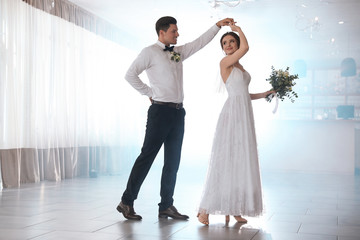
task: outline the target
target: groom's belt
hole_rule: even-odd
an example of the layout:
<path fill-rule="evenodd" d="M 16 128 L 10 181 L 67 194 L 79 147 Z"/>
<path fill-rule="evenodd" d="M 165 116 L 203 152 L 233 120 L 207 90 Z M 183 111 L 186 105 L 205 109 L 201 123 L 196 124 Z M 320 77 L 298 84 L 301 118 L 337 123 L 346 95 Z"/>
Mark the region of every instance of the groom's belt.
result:
<path fill-rule="evenodd" d="M 166 106 L 178 109 L 182 109 L 183 107 L 183 103 L 179 103 L 165 102 L 158 101 L 152 100 L 152 104 L 166 105 Z"/>

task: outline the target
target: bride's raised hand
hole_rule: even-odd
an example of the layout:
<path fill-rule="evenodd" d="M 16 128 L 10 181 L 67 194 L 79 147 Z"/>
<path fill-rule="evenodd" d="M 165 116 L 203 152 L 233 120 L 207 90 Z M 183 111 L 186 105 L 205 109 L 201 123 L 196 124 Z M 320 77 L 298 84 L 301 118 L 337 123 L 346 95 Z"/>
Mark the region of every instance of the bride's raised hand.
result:
<path fill-rule="evenodd" d="M 230 27 L 232 31 L 234 31 L 238 32 L 239 29 L 240 31 L 240 27 L 236 25 L 236 22 L 233 22 L 229 24 Z"/>
<path fill-rule="evenodd" d="M 232 23 L 234 22 L 233 18 L 227 18 L 223 19 L 217 22 L 216 25 L 220 28 L 223 26 L 228 26 Z"/>

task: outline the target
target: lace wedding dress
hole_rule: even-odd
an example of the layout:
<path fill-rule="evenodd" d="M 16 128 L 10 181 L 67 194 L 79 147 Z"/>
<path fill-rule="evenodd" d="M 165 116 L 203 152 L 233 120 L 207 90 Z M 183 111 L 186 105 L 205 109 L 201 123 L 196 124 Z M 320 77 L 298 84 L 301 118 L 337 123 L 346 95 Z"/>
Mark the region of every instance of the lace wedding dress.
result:
<path fill-rule="evenodd" d="M 198 211 L 202 213 L 210 214 L 256 216 L 260 215 L 263 211 L 262 192 L 256 140 L 253 112 L 248 86 L 251 78 L 248 72 L 243 72 L 238 68 L 234 67 L 225 84 L 228 93 L 228 97 L 223 107 L 219 117 L 213 142 L 212 151 L 208 169 L 207 177 Z"/>

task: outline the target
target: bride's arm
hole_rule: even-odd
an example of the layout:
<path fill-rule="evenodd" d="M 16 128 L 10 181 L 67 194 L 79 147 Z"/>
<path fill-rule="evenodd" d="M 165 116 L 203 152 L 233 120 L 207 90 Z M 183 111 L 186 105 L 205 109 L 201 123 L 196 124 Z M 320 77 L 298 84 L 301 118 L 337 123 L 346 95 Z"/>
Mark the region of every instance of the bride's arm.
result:
<path fill-rule="evenodd" d="M 237 51 L 236 51 L 232 54 L 225 57 L 221 60 L 220 65 L 221 69 L 229 68 L 230 67 L 234 64 L 236 63 L 248 52 L 249 48 L 248 42 L 243 32 L 239 26 L 236 26 L 233 22 L 231 25 L 230 23 L 231 30 L 234 31 L 238 32 L 240 40 L 240 45 Z"/>
<path fill-rule="evenodd" d="M 264 98 L 270 94 L 274 93 L 276 92 L 271 90 L 261 93 L 257 93 L 251 94 L 250 92 L 250 96 L 251 100 L 255 100 L 259 99 Z"/>

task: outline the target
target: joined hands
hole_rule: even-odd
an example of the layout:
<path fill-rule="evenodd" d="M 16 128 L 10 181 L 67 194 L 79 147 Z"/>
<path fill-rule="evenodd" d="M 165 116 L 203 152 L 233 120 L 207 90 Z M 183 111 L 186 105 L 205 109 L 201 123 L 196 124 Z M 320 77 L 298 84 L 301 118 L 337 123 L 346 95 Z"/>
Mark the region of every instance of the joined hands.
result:
<path fill-rule="evenodd" d="M 223 26 L 231 26 L 229 25 L 234 24 L 234 19 L 232 18 L 226 18 L 224 19 L 223 19 L 217 22 L 216 25 L 221 28 Z"/>

